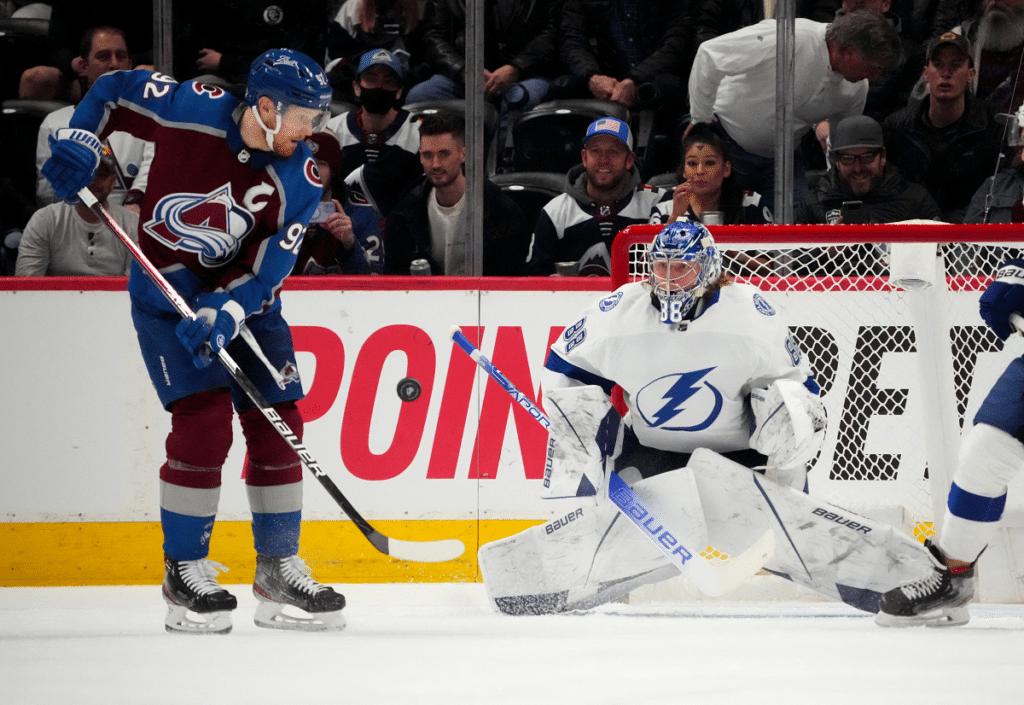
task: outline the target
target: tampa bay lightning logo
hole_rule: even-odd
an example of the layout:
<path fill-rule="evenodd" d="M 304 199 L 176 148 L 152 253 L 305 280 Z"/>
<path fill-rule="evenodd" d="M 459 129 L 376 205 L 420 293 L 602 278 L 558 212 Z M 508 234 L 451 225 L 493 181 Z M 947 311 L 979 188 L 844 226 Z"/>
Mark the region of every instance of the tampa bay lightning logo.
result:
<path fill-rule="evenodd" d="M 610 311 L 616 307 L 623 296 L 623 292 L 618 291 L 600 300 L 599 304 L 599 309 L 603 312 Z"/>
<path fill-rule="evenodd" d="M 154 209 L 152 219 L 143 226 L 147 233 L 170 249 L 195 253 L 204 267 L 217 267 L 229 261 L 236 255 L 242 241 L 255 225 L 254 216 L 236 203 L 232 196 L 229 183 L 208 194 L 196 194 L 178 193 L 166 196 L 159 201 Z"/>
<path fill-rule="evenodd" d="M 772 306 L 759 294 L 755 293 L 753 296 L 754 306 L 758 312 L 766 316 L 772 316 L 776 313 Z"/>
<path fill-rule="evenodd" d="M 703 378 L 717 368 L 712 367 L 695 371 L 664 376 L 653 381 L 644 387 L 634 396 L 635 408 L 649 427 L 672 431 L 698 432 L 712 425 L 721 413 L 723 402 L 723 394 Z"/>

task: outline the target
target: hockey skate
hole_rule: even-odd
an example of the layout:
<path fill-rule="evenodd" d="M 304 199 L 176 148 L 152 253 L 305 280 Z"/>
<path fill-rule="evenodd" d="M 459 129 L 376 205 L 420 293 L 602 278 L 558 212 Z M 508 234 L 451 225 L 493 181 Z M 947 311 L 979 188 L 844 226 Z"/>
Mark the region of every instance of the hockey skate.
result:
<path fill-rule="evenodd" d="M 228 634 L 232 628 L 230 612 L 238 606 L 236 598 L 219 585 L 216 580 L 218 572 L 228 570 L 225 566 L 207 559 L 180 561 L 166 556 L 165 561 L 165 578 L 162 588 L 163 596 L 168 606 L 168 613 L 165 619 L 165 627 L 168 632 L 202 634 Z"/>
<path fill-rule="evenodd" d="M 253 592 L 259 602 L 254 619 L 256 626 L 268 628 L 307 631 L 335 631 L 344 629 L 345 621 L 341 611 L 345 605 L 345 597 L 331 588 L 315 581 L 309 576 L 310 568 L 296 555 L 285 557 L 258 556 Z"/>
<path fill-rule="evenodd" d="M 886 627 L 906 627 L 921 626 L 940 627 L 959 626 L 967 623 L 970 617 L 967 605 L 974 597 L 974 565 L 955 574 L 944 565 L 941 552 L 929 540 L 925 544 L 935 562 L 934 572 L 924 578 L 904 584 L 885 593 L 880 600 L 876 623 Z"/>

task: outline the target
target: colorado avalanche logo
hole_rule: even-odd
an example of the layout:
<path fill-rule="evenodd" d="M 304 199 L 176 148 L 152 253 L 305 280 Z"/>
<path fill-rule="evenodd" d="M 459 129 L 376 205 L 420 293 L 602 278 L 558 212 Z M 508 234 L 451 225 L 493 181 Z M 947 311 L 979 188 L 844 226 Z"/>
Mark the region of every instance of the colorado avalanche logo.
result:
<path fill-rule="evenodd" d="M 208 194 L 171 194 L 160 200 L 154 209 L 152 219 L 143 226 L 148 234 L 170 249 L 194 253 L 204 267 L 212 268 L 224 264 L 236 255 L 242 241 L 255 225 L 255 218 L 251 213 L 238 205 L 232 197 L 230 183 Z"/>
<path fill-rule="evenodd" d="M 673 431 L 698 432 L 712 425 L 721 413 L 723 402 L 723 395 L 719 390 L 703 379 L 716 368 L 712 367 L 696 371 L 664 376 L 651 382 L 634 396 L 635 409 L 650 427 Z"/>

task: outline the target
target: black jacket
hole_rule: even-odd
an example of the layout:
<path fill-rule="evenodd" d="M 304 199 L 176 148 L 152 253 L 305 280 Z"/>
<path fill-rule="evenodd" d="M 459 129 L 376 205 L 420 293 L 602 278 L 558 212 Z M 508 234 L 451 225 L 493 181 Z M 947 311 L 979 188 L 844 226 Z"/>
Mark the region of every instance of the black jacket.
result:
<path fill-rule="evenodd" d="M 427 209 L 431 185 L 424 176 L 399 202 L 385 219 L 382 228 L 384 246 L 385 274 L 408 274 L 413 259 L 428 259 L 433 275 L 444 275 L 442 265 L 435 261 L 431 253 L 431 239 Z M 530 239 L 530 231 L 521 209 L 494 184 L 485 179 L 484 186 L 483 250 L 483 275 L 488 276 L 521 276 Z"/>
<path fill-rule="evenodd" d="M 839 180 L 835 167 L 822 177 L 812 189 L 812 202 L 797 204 L 794 222 L 805 224 L 821 224 L 832 223 L 838 219 L 841 206 L 844 201 L 861 201 L 867 222 L 875 224 L 896 222 L 911 219 L 937 220 L 940 216 L 939 208 L 923 186 L 907 181 L 892 164 L 887 164 L 881 182 L 876 189 L 864 196 L 856 196 Z"/>
<path fill-rule="evenodd" d="M 620 70 L 626 61 L 617 51 L 609 34 L 612 0 L 566 0 L 563 11 L 559 40 L 562 61 L 573 76 L 587 80 L 594 75 L 608 75 L 619 80 L 630 78 L 637 84 L 648 83 L 660 74 L 688 75 L 696 49 L 692 37 L 692 12 L 689 0 L 647 0 L 641 4 L 635 36 L 641 39 L 648 50 L 644 59 L 630 71 Z"/>
<path fill-rule="evenodd" d="M 492 71 L 506 64 L 516 67 L 522 78 L 556 73 L 557 64 L 556 40 L 558 23 L 561 13 L 562 0 L 488 0 L 485 5 L 484 43 L 485 47 L 484 68 Z M 426 6 L 422 39 L 422 56 L 433 70 L 459 81 L 466 65 L 465 50 L 465 0 L 430 0 Z"/>
<path fill-rule="evenodd" d="M 947 222 L 961 222 L 972 196 L 985 180 L 994 173 L 1002 142 L 1002 126 L 994 120 L 995 108 L 967 93 L 965 113 L 957 125 L 949 131 L 947 141 L 937 145 L 929 144 L 924 127 L 930 100 L 928 96 L 889 116 L 883 123 L 883 131 L 888 161 L 897 167 L 908 180 L 921 184 L 932 194 Z"/>

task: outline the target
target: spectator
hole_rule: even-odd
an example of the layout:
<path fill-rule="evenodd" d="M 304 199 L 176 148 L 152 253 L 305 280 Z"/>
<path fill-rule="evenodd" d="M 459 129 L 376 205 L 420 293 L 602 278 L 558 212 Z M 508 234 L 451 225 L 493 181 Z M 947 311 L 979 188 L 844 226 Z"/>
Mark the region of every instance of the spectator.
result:
<path fill-rule="evenodd" d="M 35 211 L 24 230 L 18 250 L 15 272 L 17 276 L 128 276 L 132 258 L 129 250 L 101 221 L 89 208 L 80 203 L 73 206 L 60 201 Z M 103 154 L 89 187 L 98 200 L 110 213 L 126 233 L 137 239 L 138 216 L 130 210 L 107 202 L 117 179 L 115 162 L 107 149 Z"/>
<path fill-rule="evenodd" d="M 685 96 L 686 70 L 692 63 L 695 49 L 692 31 L 692 13 L 687 0 L 650 0 L 643 2 L 628 0 L 566 0 L 559 35 L 559 44 L 562 61 L 570 74 L 559 81 L 559 93 L 568 97 L 585 97 L 613 101 L 631 109 L 656 108 L 655 132 L 671 136 L 686 107 Z"/>
<path fill-rule="evenodd" d="M 329 0 L 275 0 L 272 4 L 242 0 L 176 0 L 174 4 L 175 18 L 174 75 L 179 81 L 194 79 L 223 86 L 239 96 L 243 93 L 249 68 L 256 57 L 270 47 L 284 47 L 300 51 L 322 64 L 326 56 L 326 38 Z"/>
<path fill-rule="evenodd" d="M 972 86 L 977 96 L 995 106 L 999 112 L 1014 113 L 1024 101 L 1024 73 L 1021 68 L 1024 57 L 1024 0 L 979 0 L 970 16 L 959 26 L 951 29 L 959 34 L 966 36 L 973 44 L 976 75 Z"/>
<path fill-rule="evenodd" d="M 94 0 L 90 2 L 76 2 L 69 0 L 58 0 L 52 3 L 48 34 L 51 47 L 51 59 L 49 65 L 33 67 L 24 72 L 20 81 L 18 98 L 30 100 L 52 100 L 77 103 L 88 88 L 82 82 L 80 73 L 73 63 L 76 57 L 86 56 L 80 49 L 80 38 L 83 31 L 93 27 L 113 27 L 122 28 L 126 46 L 134 47 L 135 55 L 128 58 L 128 65 L 122 68 L 131 68 L 137 64 L 148 65 L 153 61 L 151 51 L 153 36 L 152 3 L 133 0 Z"/>
<path fill-rule="evenodd" d="M 548 94 L 551 79 L 557 71 L 556 52 L 557 28 L 561 13 L 562 0 L 535 2 L 524 0 L 491 0 L 484 4 L 484 65 L 483 88 L 487 100 L 498 105 L 499 113 L 498 139 L 501 144 L 508 126 L 509 103 L 505 98 L 506 90 L 517 83 L 525 89 L 525 102 L 517 106 L 525 111 L 539 104 Z M 423 58 L 434 73 L 431 77 L 409 89 L 408 103 L 428 100 L 464 98 L 466 82 L 465 31 L 465 3 L 457 0 L 430 0 L 426 7 L 423 30 Z"/>
<path fill-rule="evenodd" d="M 870 82 L 864 113 L 880 122 L 884 121 L 889 115 L 905 107 L 921 74 L 925 64 L 925 53 L 921 43 L 910 38 L 904 31 L 903 18 L 892 10 L 892 0 L 843 0 L 841 7 L 836 12 L 836 18 L 848 13 L 863 9 L 880 13 L 892 24 L 902 43 L 902 64 L 879 80 Z"/>
<path fill-rule="evenodd" d="M 409 170 L 418 177 L 422 172 L 417 154 L 419 146 L 419 118 L 399 107 L 403 94 L 403 69 L 398 58 L 384 48 L 365 52 L 360 59 L 356 79 L 353 83 L 354 96 L 361 105 L 357 110 L 343 113 L 334 117 L 328 122 L 327 129 L 334 133 L 341 145 L 342 157 L 347 174 L 365 163 L 380 160 L 393 162 L 389 167 L 395 171 Z"/>
<path fill-rule="evenodd" d="M 328 132 L 320 132 L 312 135 L 305 140 L 314 157 L 323 187 L 320 205 L 312 217 L 303 239 L 292 273 L 303 275 L 330 274 L 371 274 L 368 252 L 363 248 L 367 240 L 363 232 L 356 233 L 357 223 L 349 216 L 347 200 L 342 193 L 339 198 L 346 201 L 345 208 L 334 195 L 334 188 L 337 183 L 344 191 L 344 182 L 339 176 L 342 166 L 342 156 L 337 140 Z M 374 254 L 376 261 L 381 262 L 383 258 L 378 245 Z M 357 226 L 366 226 L 365 218 Z M 374 221 L 369 225 L 376 228 L 378 224 Z M 379 239 L 372 240 L 379 245 Z"/>
<path fill-rule="evenodd" d="M 966 38 L 952 31 L 932 39 L 927 48 L 927 62 L 922 75 L 929 88 L 928 95 L 886 119 L 883 126 L 887 158 L 908 180 L 923 184 L 941 208 L 943 221 L 961 223 L 971 196 L 995 169 L 1002 144 L 1002 127 L 995 121 L 996 109 L 974 96 L 970 89 L 975 73 L 972 46 Z"/>
<path fill-rule="evenodd" d="M 764 224 L 772 222 L 772 212 L 760 194 L 744 190 L 733 172 L 727 142 L 712 123 L 698 123 L 690 130 L 681 145 L 682 158 L 678 167 L 679 185 L 675 187 L 672 198 L 656 205 L 658 223 L 671 223 L 681 218 L 700 221 L 706 212 L 722 213 L 722 224 Z"/>
<path fill-rule="evenodd" d="M 436 113 L 425 116 L 420 128 L 420 159 L 426 176 L 395 207 L 384 221 L 383 234 L 385 257 L 385 274 L 409 274 L 412 261 L 426 258 L 432 274 L 465 275 L 468 269 L 465 255 L 468 232 L 464 213 L 466 180 L 463 171 L 465 160 L 465 122 L 461 114 Z M 485 179 L 483 202 L 483 275 L 514 276 L 521 274 L 529 240 L 529 230 L 521 209 L 490 181 Z"/>
<path fill-rule="evenodd" d="M 881 125 L 868 116 L 853 116 L 840 121 L 831 132 L 832 149 L 830 157 L 834 168 L 819 180 L 814 189 L 814 200 L 803 205 L 795 217 L 798 223 L 838 224 L 844 222 L 842 207 L 844 202 L 861 201 L 865 223 L 890 223 L 913 219 L 937 220 L 940 216 L 939 207 L 923 186 L 907 181 L 893 165 L 887 163 Z"/>
<path fill-rule="evenodd" d="M 706 42 L 699 47 L 689 80 L 691 122 L 709 122 L 717 116 L 729 137 L 733 168 L 747 188 L 774 198 L 776 59 L 776 21 L 768 20 Z M 796 145 L 810 127 L 863 113 L 870 78 L 877 79 L 899 64 L 902 54 L 901 40 L 889 22 L 880 13 L 857 11 L 838 17 L 830 26 L 798 18 L 795 22 L 794 51 L 795 74 L 793 127 Z M 796 205 L 806 198 L 803 155 L 798 151 L 795 158 Z"/>
<path fill-rule="evenodd" d="M 104 26 L 88 29 L 82 37 L 79 55 L 71 61 L 84 91 L 88 90 L 99 77 L 112 70 L 127 70 L 132 67 L 124 32 L 117 28 Z M 136 207 L 144 190 L 148 165 L 153 155 L 152 146 L 121 131 L 111 135 L 107 142 L 113 156 L 117 178 L 111 198 L 114 203 Z M 51 154 L 50 140 L 59 130 L 68 126 L 75 107 L 67 106 L 50 113 L 43 119 L 38 132 L 36 151 L 36 201 L 39 206 L 54 203 L 52 185 L 41 175 L 40 170 Z"/>
<path fill-rule="evenodd" d="M 527 275 L 550 275 L 556 272 L 556 263 L 567 262 L 577 263 L 576 269 L 578 276 L 610 276 L 610 246 L 618 232 L 629 225 L 649 222 L 658 203 L 670 195 L 664 190 L 644 185 L 635 166 L 634 141 L 629 125 L 617 119 L 606 117 L 594 121 L 588 128 L 581 154 L 583 163 L 570 169 L 567 175 L 563 194 L 556 197 L 544 206 L 535 228 L 526 269 Z"/>
<path fill-rule="evenodd" d="M 1024 144 L 1024 105 L 1010 121 L 1007 128 L 1009 144 L 1014 150 L 1010 168 L 1001 170 L 994 176 L 987 179 L 973 196 L 966 213 L 964 223 L 1024 223 Z"/>

